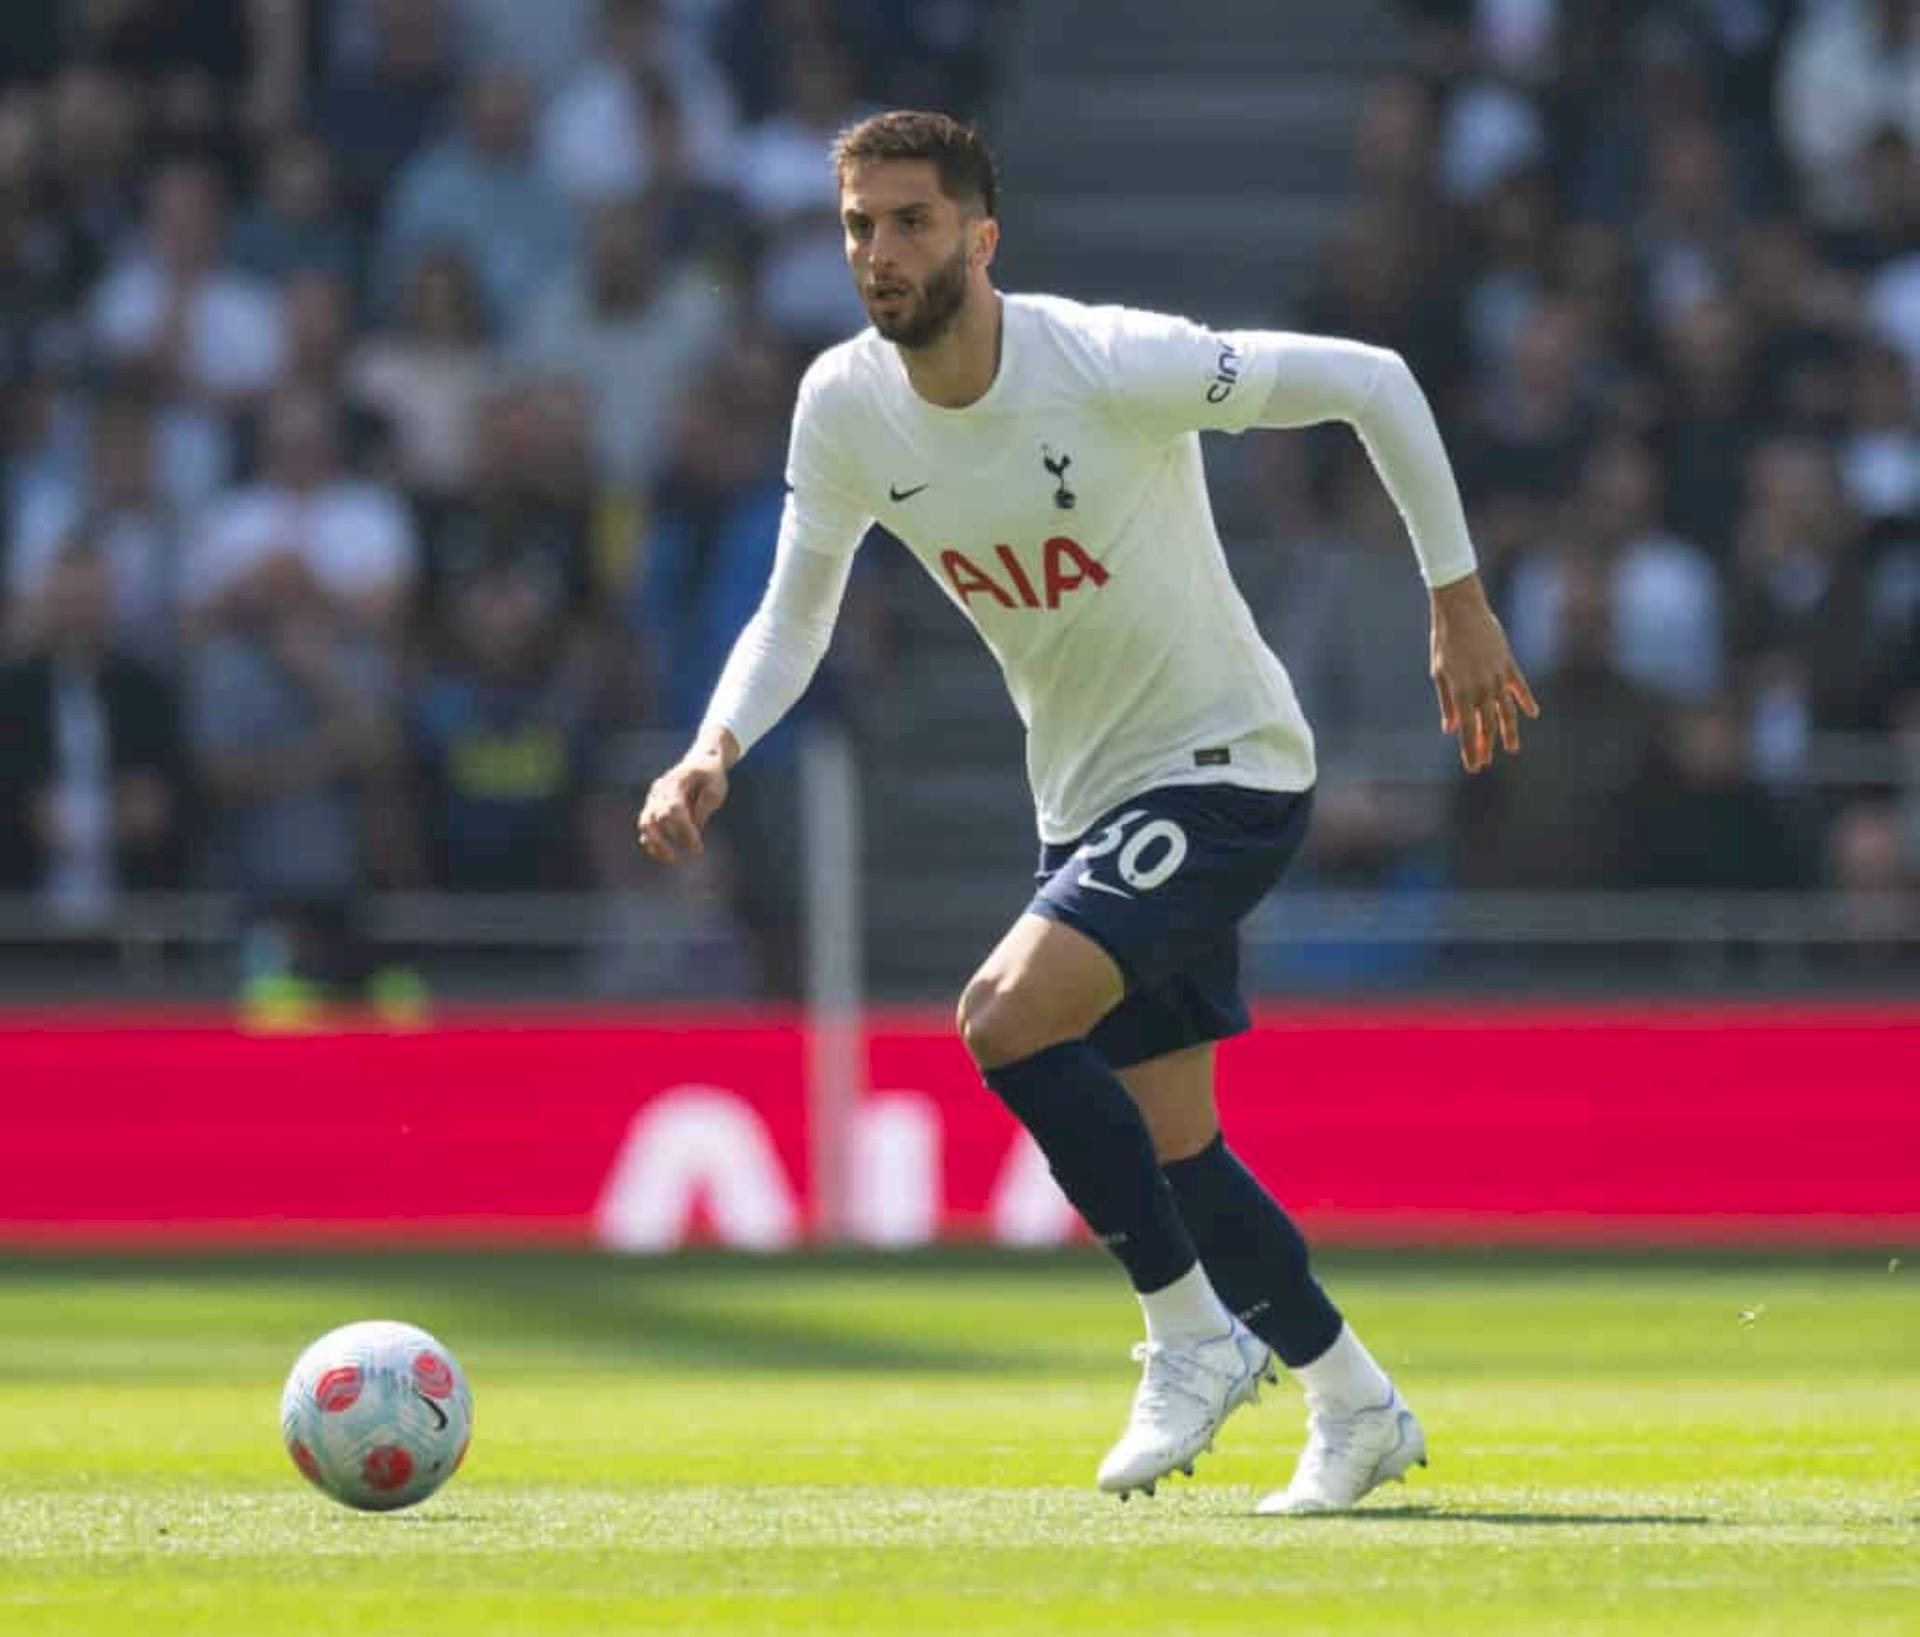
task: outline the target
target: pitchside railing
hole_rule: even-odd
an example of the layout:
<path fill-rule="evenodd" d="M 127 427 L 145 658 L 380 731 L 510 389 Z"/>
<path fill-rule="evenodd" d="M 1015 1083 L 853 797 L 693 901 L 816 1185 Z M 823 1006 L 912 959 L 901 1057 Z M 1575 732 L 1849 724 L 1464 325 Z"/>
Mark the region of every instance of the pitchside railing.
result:
<path fill-rule="evenodd" d="M 1465 891 L 1437 884 L 1408 891 L 1285 887 L 1254 914 L 1246 928 L 1251 970 L 1258 976 L 1263 956 L 1279 948 L 1385 947 L 1488 951 L 1650 949 L 1711 954 L 1745 950 L 1810 953 L 1849 948 L 1891 958 L 1920 955 L 1920 891 Z M 683 977 L 670 963 L 689 943 L 721 929 L 725 912 L 714 899 L 656 871 L 644 887 L 572 893 L 372 893 L 360 904 L 359 931 L 375 948 L 424 959 L 479 954 L 502 958 L 493 992 L 512 992 L 512 958 L 581 957 L 608 950 L 650 950 L 659 960 L 612 993 L 629 998 L 698 999 L 682 985 L 649 982 L 648 970 Z M 84 997 L 89 971 L 124 994 L 131 987 L 164 995 L 233 944 L 242 930 L 242 904 L 232 895 L 213 892 L 124 894 L 95 914 L 63 913 L 34 895 L 0 895 L 0 962 L 41 999 L 56 991 Z M 887 977 L 865 967 L 865 934 L 889 923 L 890 905 L 864 902 L 861 777 L 858 753 L 841 730 L 821 727 L 803 748 L 801 785 L 803 999 L 822 1023 L 843 1024 Z M 1920 753 L 1882 738 L 1834 736 L 1813 745 L 1794 782 L 1806 788 L 1920 791 Z M 1343 762 L 1348 769 L 1378 767 L 1383 784 L 1418 783 L 1406 770 L 1433 764 L 1384 741 Z M 847 1029 L 822 1029 L 825 1056 L 849 1053 Z M 0 980 L 0 1000 L 17 993 L 16 984 Z M 48 960 L 42 979 L 33 976 L 36 955 Z"/>

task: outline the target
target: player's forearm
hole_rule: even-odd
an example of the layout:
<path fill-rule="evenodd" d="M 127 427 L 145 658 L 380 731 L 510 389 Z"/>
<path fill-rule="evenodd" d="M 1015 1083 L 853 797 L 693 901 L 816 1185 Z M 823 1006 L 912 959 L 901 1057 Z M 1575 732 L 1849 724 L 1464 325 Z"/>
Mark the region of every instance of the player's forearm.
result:
<path fill-rule="evenodd" d="M 1269 342 L 1282 351 L 1273 386 L 1257 425 L 1294 428 L 1337 419 L 1351 423 L 1408 528 L 1423 577 L 1430 587 L 1445 586 L 1474 572 L 1476 562 L 1455 477 L 1430 406 L 1414 375 L 1399 355 L 1389 350 L 1331 337 L 1273 335 Z"/>
<path fill-rule="evenodd" d="M 730 767 L 802 698 L 827 650 L 851 561 L 789 546 L 781 551 L 765 598 L 736 641 L 709 702 L 690 755 L 724 755 L 723 766 Z"/>
<path fill-rule="evenodd" d="M 1431 408 L 1413 373 L 1397 354 L 1387 353 L 1367 403 L 1354 424 L 1377 471 L 1406 524 L 1424 581 L 1432 588 L 1443 587 L 1475 573 L 1476 561 L 1458 486 Z"/>

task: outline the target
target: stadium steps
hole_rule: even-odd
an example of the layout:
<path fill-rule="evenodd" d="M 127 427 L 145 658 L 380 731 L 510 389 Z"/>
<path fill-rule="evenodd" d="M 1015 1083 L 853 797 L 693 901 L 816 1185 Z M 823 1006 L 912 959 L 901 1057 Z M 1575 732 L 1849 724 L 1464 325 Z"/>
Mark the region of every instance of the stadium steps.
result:
<path fill-rule="evenodd" d="M 1177 9 L 1160 0 L 1028 0 L 1013 10 L 1000 49 L 999 95 L 984 124 L 1001 155 L 1007 187 L 999 281 L 1005 289 L 1037 289 L 1184 312 L 1214 323 L 1283 324 L 1295 315 L 1326 236 L 1349 198 L 1351 129 L 1366 82 L 1405 61 L 1405 30 L 1390 0 L 1216 0 Z M 896 657 L 884 688 L 862 704 L 869 984 L 878 998 L 948 1001 L 1028 897 L 1035 847 L 1020 728 L 991 659 L 968 627 L 917 567 L 896 563 L 888 581 Z M 1270 544 L 1231 542 L 1235 569 L 1256 610 L 1274 607 L 1285 568 Z"/>
<path fill-rule="evenodd" d="M 1159 0 L 1031 0 L 1008 31 L 1000 95 L 989 123 L 1008 182 L 1001 268 L 1007 287 L 1052 289 L 1180 311 L 1216 323 L 1281 323 L 1297 307 L 1327 232 L 1349 193 L 1352 124 L 1366 83 L 1406 59 L 1406 29 L 1390 0 L 1211 0 L 1181 9 Z"/>

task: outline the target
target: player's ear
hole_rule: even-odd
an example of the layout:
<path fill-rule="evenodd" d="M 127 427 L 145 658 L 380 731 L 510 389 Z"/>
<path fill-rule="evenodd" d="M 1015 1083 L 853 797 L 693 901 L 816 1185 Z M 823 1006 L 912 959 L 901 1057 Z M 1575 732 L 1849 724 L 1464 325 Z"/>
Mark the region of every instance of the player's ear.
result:
<path fill-rule="evenodd" d="M 999 225 L 996 219 L 984 216 L 975 220 L 970 226 L 970 259 L 975 267 L 985 267 L 990 265 L 997 249 L 1000 235 Z"/>

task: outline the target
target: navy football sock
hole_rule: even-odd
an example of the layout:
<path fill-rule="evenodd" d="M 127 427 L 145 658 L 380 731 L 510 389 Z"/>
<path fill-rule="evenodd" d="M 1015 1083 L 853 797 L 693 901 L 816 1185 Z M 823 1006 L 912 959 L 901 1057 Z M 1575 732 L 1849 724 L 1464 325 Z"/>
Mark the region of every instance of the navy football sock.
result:
<path fill-rule="evenodd" d="M 1164 1171 L 1206 1272 L 1224 1303 L 1292 1368 L 1307 1363 L 1323 1354 L 1339 1335 L 1343 1321 L 1338 1310 L 1311 1275 L 1306 1241 L 1285 1211 L 1217 1136 L 1201 1153 L 1167 1164 Z"/>
<path fill-rule="evenodd" d="M 1137 1106 L 1101 1055 L 1083 1039 L 1054 1045 L 1019 1061 L 986 1071 L 985 1079 L 1036 1140 L 1062 1190 L 1097 1237 L 1123 1263 L 1137 1292 L 1148 1293 L 1167 1286 L 1196 1266 L 1197 1254 L 1154 1153 L 1151 1139 Z"/>

